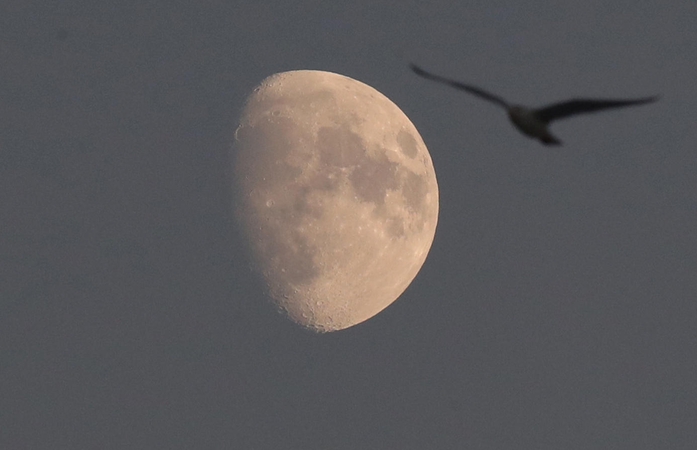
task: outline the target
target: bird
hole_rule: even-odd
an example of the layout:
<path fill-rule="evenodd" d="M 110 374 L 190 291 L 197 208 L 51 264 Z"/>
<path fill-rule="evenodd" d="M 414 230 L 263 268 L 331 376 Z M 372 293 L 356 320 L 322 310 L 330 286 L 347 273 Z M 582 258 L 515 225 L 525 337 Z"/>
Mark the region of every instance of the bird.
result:
<path fill-rule="evenodd" d="M 457 89 L 462 90 L 504 108 L 507 112 L 509 118 L 515 127 L 526 136 L 537 139 L 543 144 L 549 146 L 557 146 L 563 143 L 549 131 L 549 124 L 554 121 L 581 114 L 589 113 L 607 109 L 634 106 L 655 102 L 660 97 L 656 96 L 632 99 L 586 99 L 576 98 L 536 108 L 532 108 L 519 105 L 511 104 L 501 97 L 474 86 L 428 72 L 415 64 L 411 63 L 410 68 L 418 75 L 424 78 L 451 86 Z"/>

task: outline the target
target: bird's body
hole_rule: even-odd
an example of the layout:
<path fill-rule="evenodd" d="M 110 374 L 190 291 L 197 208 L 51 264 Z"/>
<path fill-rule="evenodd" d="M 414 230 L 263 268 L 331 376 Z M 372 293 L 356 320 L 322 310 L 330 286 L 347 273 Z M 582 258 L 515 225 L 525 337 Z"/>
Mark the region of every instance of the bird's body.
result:
<path fill-rule="evenodd" d="M 514 105 L 507 109 L 508 116 L 511 121 L 516 127 L 520 131 L 527 136 L 538 139 L 546 145 L 560 145 L 561 141 L 551 134 L 546 123 L 540 120 L 533 110 L 519 106 Z"/>
<path fill-rule="evenodd" d="M 560 145 L 561 141 L 551 134 L 549 127 L 550 122 L 579 114 L 589 113 L 606 109 L 639 105 L 656 101 L 658 97 L 650 97 L 635 99 L 620 100 L 574 99 L 539 108 L 530 108 L 518 105 L 512 105 L 502 98 L 479 88 L 427 72 L 412 63 L 411 68 L 416 74 L 425 78 L 445 84 L 472 94 L 506 109 L 509 118 L 518 130 L 528 136 L 539 140 L 546 145 Z"/>

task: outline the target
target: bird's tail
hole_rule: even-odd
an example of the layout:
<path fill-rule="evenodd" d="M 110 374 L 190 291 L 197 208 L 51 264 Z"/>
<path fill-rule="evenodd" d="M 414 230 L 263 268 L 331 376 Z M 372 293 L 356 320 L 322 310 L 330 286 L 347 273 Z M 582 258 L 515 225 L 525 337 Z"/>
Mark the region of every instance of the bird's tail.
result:
<path fill-rule="evenodd" d="M 544 144 L 548 146 L 557 146 L 562 145 L 562 142 L 557 138 L 550 133 L 545 133 L 544 135 L 540 137 L 540 141 Z"/>

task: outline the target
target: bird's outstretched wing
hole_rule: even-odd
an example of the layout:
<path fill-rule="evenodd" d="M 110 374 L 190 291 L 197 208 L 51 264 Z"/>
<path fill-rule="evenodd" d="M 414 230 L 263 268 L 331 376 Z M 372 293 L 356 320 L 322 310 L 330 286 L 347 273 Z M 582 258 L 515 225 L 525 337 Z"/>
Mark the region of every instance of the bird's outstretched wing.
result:
<path fill-rule="evenodd" d="M 486 100 L 498 104 L 507 110 L 509 107 L 508 103 L 502 98 L 478 88 L 450 79 L 427 72 L 414 64 L 410 64 L 410 68 L 418 75 L 431 80 L 446 84 L 448 85 L 467 92 Z"/>
<path fill-rule="evenodd" d="M 537 117 L 547 123 L 556 120 L 579 114 L 589 113 L 606 109 L 633 106 L 649 103 L 656 101 L 659 97 L 655 96 L 640 99 L 618 100 L 603 100 L 581 99 L 574 99 L 539 108 L 534 111 Z"/>

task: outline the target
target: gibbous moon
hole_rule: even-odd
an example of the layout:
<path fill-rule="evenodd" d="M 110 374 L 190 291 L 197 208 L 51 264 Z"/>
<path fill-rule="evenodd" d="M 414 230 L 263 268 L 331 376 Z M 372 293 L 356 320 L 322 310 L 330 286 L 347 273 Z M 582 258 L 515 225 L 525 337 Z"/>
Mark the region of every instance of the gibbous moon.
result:
<path fill-rule="evenodd" d="M 422 266 L 433 241 L 438 217 L 438 187 L 432 162 L 426 146 L 413 124 L 393 102 L 372 87 L 342 75 L 321 71 L 301 70 L 276 74 L 264 80 L 249 97 L 242 113 L 232 149 L 234 196 L 236 214 L 256 268 L 266 285 L 270 299 L 293 321 L 316 332 L 328 332 L 347 328 L 373 317 L 399 297 L 412 281 Z"/>

